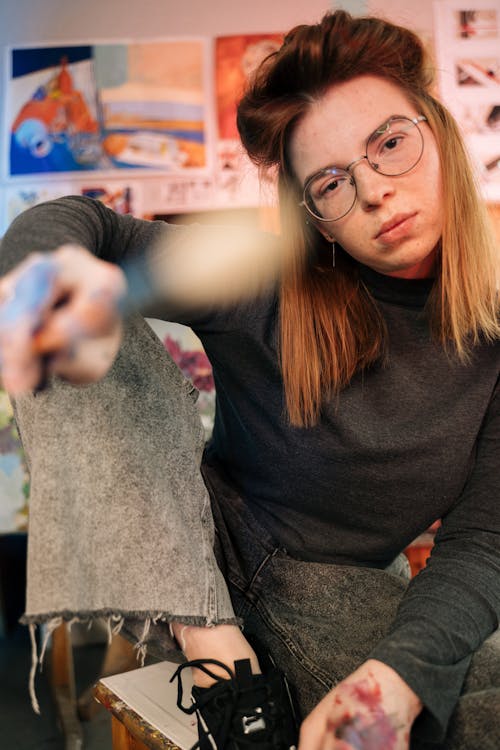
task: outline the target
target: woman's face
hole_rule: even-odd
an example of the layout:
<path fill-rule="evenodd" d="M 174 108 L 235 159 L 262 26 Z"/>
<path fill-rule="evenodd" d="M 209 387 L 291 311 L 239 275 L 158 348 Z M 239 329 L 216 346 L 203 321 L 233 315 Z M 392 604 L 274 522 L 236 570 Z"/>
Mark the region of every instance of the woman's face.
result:
<path fill-rule="evenodd" d="M 366 159 L 359 160 L 350 170 L 356 184 L 357 198 L 351 211 L 336 221 L 315 223 L 329 241 L 335 240 L 355 259 L 381 273 L 408 278 L 421 278 L 433 275 L 436 247 L 442 234 L 443 214 L 440 165 L 435 139 L 426 121 L 418 124 L 425 141 L 422 156 L 414 168 L 399 176 L 386 176 L 374 170 Z M 315 173 L 329 166 L 345 168 L 364 154 L 368 137 L 393 115 L 414 118 L 420 114 L 396 84 L 375 76 L 365 75 L 334 86 L 320 99 L 312 104 L 293 132 L 290 142 L 290 157 L 293 170 L 301 186 Z"/>

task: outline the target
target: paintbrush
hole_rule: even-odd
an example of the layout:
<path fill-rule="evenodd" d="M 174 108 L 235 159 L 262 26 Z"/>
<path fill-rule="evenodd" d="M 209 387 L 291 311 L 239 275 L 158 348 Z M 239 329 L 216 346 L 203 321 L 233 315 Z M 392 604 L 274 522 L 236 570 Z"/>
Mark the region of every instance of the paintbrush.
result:
<path fill-rule="evenodd" d="M 192 225 L 188 227 L 177 227 L 166 233 L 140 257 L 126 262 L 122 265 L 127 281 L 127 292 L 121 299 L 113 300 L 118 314 L 125 316 L 134 311 L 146 311 L 159 301 L 167 302 L 169 308 L 177 312 L 219 308 L 245 300 L 253 299 L 275 287 L 277 282 L 293 265 L 293 256 L 276 235 L 264 233 L 253 226 L 233 226 L 229 225 Z M 44 309 L 57 271 L 57 264 L 47 256 L 31 266 L 17 280 L 10 300 L 4 302 L 0 309 L 0 324 L 13 325 L 24 316 L 37 322 L 33 334 L 33 350 L 42 357 L 42 375 L 36 392 L 43 390 L 46 385 L 51 362 L 54 352 L 47 350 L 43 335 L 43 320 L 48 315 Z M 86 334 L 75 331 L 73 346 Z M 65 303 L 63 299 L 55 302 L 53 309 Z"/>
<path fill-rule="evenodd" d="M 291 249 L 285 247 L 278 236 L 266 233 L 249 224 L 238 226 L 228 225 L 191 225 L 187 227 L 177 227 L 160 240 L 141 258 L 123 265 L 128 282 L 128 291 L 122 306 L 123 311 L 130 309 L 142 309 L 158 299 L 164 300 L 177 309 L 186 310 L 227 306 L 242 300 L 254 298 L 272 288 L 278 279 L 292 267 L 293 255 Z"/>

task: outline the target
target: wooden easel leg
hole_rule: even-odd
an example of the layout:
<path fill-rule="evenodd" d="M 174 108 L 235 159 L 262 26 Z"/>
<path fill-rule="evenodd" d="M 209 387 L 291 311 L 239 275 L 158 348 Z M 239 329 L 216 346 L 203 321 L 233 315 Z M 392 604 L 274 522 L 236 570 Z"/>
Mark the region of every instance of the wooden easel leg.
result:
<path fill-rule="evenodd" d="M 147 746 L 132 736 L 127 729 L 116 717 L 112 715 L 112 746 L 113 750 L 148 750 Z"/>
<path fill-rule="evenodd" d="M 118 634 L 113 636 L 111 642 L 106 648 L 103 664 L 100 672 L 99 677 L 105 677 L 119 673 L 122 673 L 140 667 L 137 658 L 137 654 L 132 644 Z M 94 698 L 94 691 L 95 685 L 91 684 L 82 694 L 78 699 L 77 704 L 79 717 L 83 721 L 91 720 L 103 707 Z"/>
<path fill-rule="evenodd" d="M 65 750 L 81 750 L 83 746 L 83 734 L 76 710 L 75 683 L 72 646 L 68 632 L 68 624 L 64 622 L 52 633 L 52 643 L 50 665 L 50 679 L 59 719 L 65 742 Z"/>

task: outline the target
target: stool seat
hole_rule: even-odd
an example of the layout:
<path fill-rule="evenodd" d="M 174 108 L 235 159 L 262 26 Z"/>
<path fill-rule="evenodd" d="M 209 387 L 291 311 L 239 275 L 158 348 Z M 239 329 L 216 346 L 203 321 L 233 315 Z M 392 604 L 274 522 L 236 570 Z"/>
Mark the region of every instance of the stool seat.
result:
<path fill-rule="evenodd" d="M 196 742 L 198 737 L 195 717 L 184 714 L 177 707 L 177 681 L 170 684 L 169 680 L 179 665 L 172 662 L 162 662 L 153 665 L 100 679 L 95 688 L 95 698 L 112 713 L 113 750 L 189 750 Z M 189 670 L 185 670 L 182 678 L 186 705 L 189 705 L 189 698 L 192 685 Z"/>

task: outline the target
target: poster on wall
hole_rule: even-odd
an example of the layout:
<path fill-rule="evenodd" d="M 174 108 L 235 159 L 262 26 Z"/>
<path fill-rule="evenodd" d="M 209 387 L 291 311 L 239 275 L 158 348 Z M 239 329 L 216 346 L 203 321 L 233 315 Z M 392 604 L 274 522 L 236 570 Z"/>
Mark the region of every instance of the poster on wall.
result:
<path fill-rule="evenodd" d="M 172 39 L 153 42 L 55 46 L 39 48 L 17 48 L 9 50 L 6 118 L 8 177 L 27 175 L 104 170 L 110 172 L 122 169 L 167 172 L 177 174 L 206 170 L 209 165 L 208 141 L 210 136 L 206 111 L 206 43 L 200 39 Z"/>
<path fill-rule="evenodd" d="M 6 227 L 20 214 L 25 210 L 43 202 L 55 199 L 65 195 L 73 194 L 78 191 L 75 186 L 69 183 L 52 183 L 45 185 L 38 183 L 21 184 L 14 187 L 7 187 L 5 190 L 5 223 Z"/>
<path fill-rule="evenodd" d="M 237 198 L 255 203 L 257 197 L 260 202 L 274 202 L 274 192 L 271 185 L 268 186 L 267 197 L 260 190 L 257 171 L 244 154 L 238 134 L 236 123 L 237 104 L 248 82 L 258 66 L 266 57 L 279 49 L 283 40 L 283 34 L 250 34 L 218 37 L 215 41 L 215 80 L 217 135 L 217 179 L 219 192 L 228 200 Z"/>
<path fill-rule="evenodd" d="M 83 195 L 99 200 L 108 207 L 121 214 L 133 214 L 141 217 L 144 211 L 142 184 L 138 181 L 122 181 L 99 179 L 92 178 L 85 181 L 75 182 L 51 182 L 47 184 L 36 183 L 9 185 L 5 190 L 5 223 L 6 227 L 23 211 L 38 204 L 64 196 L 73 195 Z"/>
<path fill-rule="evenodd" d="M 434 3 L 436 55 L 441 97 L 459 123 L 470 151 L 486 200 L 500 202 L 500 0 L 440 0 Z"/>

